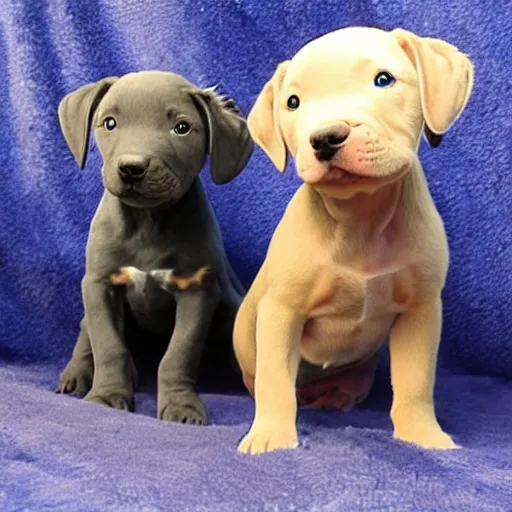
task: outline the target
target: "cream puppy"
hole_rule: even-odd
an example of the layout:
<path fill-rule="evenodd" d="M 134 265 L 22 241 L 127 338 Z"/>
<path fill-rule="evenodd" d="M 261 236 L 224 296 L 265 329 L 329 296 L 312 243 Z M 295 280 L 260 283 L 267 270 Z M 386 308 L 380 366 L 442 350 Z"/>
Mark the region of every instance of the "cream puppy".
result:
<path fill-rule="evenodd" d="M 389 32 L 371 28 L 353 27 L 331 32 L 307 44 L 289 61 L 281 63 L 260 94 L 247 120 L 252 136 L 280 171 L 285 171 L 288 153 L 295 159 L 297 172 L 304 182 L 294 196 L 274 234 L 266 258 L 239 311 L 234 332 L 235 351 L 248 388 L 255 398 L 255 415 L 252 427 L 239 446 L 240 452 L 259 453 L 298 446 L 296 425 L 297 399 L 296 385 L 311 385 L 337 373 L 342 374 L 347 365 L 362 365 L 364 385 L 360 386 L 351 404 L 364 398 L 371 384 L 367 364 L 389 337 L 393 399 L 391 414 L 395 438 L 432 449 L 456 448 L 450 436 L 442 430 L 436 418 L 433 400 L 435 370 L 442 323 L 441 294 L 448 268 L 448 248 L 443 223 L 432 200 L 417 152 L 422 131 L 435 146 L 465 108 L 472 88 L 473 69 L 469 59 L 450 44 L 437 39 L 419 37 L 402 29 Z"/>

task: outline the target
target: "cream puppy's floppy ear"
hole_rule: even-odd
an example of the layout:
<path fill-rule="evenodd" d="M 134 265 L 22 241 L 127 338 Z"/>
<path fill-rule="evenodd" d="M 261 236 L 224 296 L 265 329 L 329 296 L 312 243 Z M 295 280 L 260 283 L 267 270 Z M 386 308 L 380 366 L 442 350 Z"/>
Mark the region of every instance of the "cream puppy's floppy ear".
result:
<path fill-rule="evenodd" d="M 419 81 L 423 115 L 427 126 L 426 133 L 430 141 L 429 133 L 439 136 L 448 130 L 462 112 L 471 94 L 473 83 L 473 66 L 469 59 L 454 46 L 439 39 L 420 37 L 408 31 L 401 29 L 397 29 L 392 32 L 411 61 L 417 72 Z"/>
<path fill-rule="evenodd" d="M 277 68 L 273 76 L 264 86 L 248 116 L 248 126 L 252 137 L 256 143 L 262 148 L 272 161 L 279 171 L 284 172 L 287 162 L 287 150 L 280 127 L 279 120 L 279 97 L 282 84 L 284 80 L 289 63 L 289 61 L 283 61 Z"/>

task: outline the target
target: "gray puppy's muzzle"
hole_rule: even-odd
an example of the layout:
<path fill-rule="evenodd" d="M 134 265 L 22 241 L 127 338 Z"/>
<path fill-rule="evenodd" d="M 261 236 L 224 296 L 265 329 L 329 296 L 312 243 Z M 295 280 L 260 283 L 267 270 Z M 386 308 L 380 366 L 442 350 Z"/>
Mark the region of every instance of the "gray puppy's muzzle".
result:
<path fill-rule="evenodd" d="M 143 179 L 150 165 L 150 160 L 147 156 L 132 154 L 123 154 L 118 159 L 117 170 L 122 181 L 126 183 L 131 183 L 135 181 Z"/>

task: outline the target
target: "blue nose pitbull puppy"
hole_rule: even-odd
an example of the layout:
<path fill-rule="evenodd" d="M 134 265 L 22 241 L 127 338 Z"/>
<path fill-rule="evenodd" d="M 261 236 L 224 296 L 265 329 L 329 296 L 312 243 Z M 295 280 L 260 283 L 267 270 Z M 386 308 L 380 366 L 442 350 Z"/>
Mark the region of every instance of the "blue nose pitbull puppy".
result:
<path fill-rule="evenodd" d="M 171 340 L 158 368 L 158 417 L 166 420 L 201 424 L 207 421 L 205 407 L 195 391 L 202 355 L 208 345 L 222 338 L 226 347 L 230 347 L 233 322 L 244 292 L 226 258 L 219 228 L 198 176 L 209 154 L 212 180 L 217 184 L 227 183 L 239 174 L 249 160 L 254 146 L 245 122 L 232 100 L 221 97 L 211 90 L 200 89 L 176 74 L 157 71 L 146 71 L 118 77 L 109 77 L 84 86 L 66 96 L 59 106 L 59 120 L 64 137 L 79 166 L 84 168 L 91 128 L 103 160 L 102 172 L 105 191 L 91 224 L 86 251 L 86 271 L 81 285 L 85 312 L 73 354 L 60 379 L 58 392 L 85 394 L 85 399 L 119 409 L 133 410 L 137 373 L 126 341 L 130 334 L 127 316 L 145 331 Z"/>

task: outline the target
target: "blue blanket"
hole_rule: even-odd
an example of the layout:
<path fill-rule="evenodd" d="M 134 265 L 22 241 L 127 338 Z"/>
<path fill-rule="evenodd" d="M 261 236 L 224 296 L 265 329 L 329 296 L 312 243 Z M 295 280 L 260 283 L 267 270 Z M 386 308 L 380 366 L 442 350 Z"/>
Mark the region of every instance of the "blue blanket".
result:
<path fill-rule="evenodd" d="M 512 67 L 509 48 L 512 37 L 512 10 L 509 0 L 403 1 L 364 0 L 345 2 L 338 0 L 166 0 L 4 0 L 0 14 L 0 150 L 2 158 L 0 224 L 0 510 L 124 511 L 189 510 L 449 510 L 512 511 L 512 391 L 507 380 L 512 378 Z M 277 63 L 289 57 L 307 41 L 325 32 L 347 25 L 401 26 L 420 34 L 445 38 L 470 55 L 475 65 L 475 90 L 465 113 L 436 150 L 420 149 L 430 187 L 447 227 L 451 251 L 451 268 L 444 296 L 445 314 L 437 402 L 442 423 L 466 449 L 452 453 L 427 453 L 391 441 L 388 380 L 385 367 L 368 406 L 348 414 L 301 411 L 300 428 L 303 445 L 298 451 L 249 458 L 236 455 L 236 444 L 250 424 L 252 405 L 247 396 L 205 395 L 214 425 L 204 428 L 164 424 L 153 419 L 155 396 L 150 387 L 138 394 L 139 414 L 125 414 L 51 393 L 74 343 L 81 314 L 80 284 L 88 226 L 102 192 L 99 154 L 93 143 L 86 171 L 78 170 L 59 131 L 56 110 L 63 95 L 87 82 L 140 69 L 175 70 L 201 86 L 219 85 L 220 90 L 231 93 L 246 114 Z M 292 169 L 282 177 L 258 149 L 246 170 L 232 183 L 216 188 L 205 172 L 203 178 L 223 231 L 228 255 L 245 285 L 249 285 L 263 258 L 272 232 L 299 182 Z"/>

